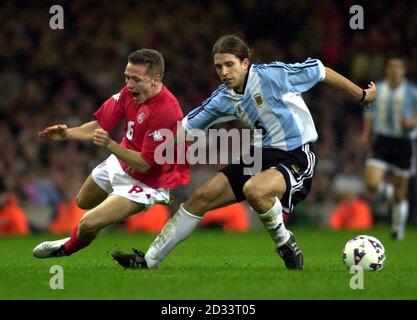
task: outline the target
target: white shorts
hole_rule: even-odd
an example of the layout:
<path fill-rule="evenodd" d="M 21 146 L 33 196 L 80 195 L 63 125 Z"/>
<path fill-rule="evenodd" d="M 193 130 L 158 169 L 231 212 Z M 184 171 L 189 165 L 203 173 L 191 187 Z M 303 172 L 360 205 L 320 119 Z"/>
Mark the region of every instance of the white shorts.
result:
<path fill-rule="evenodd" d="M 170 199 L 169 190 L 162 188 L 154 189 L 139 181 L 131 177 L 122 169 L 116 156 L 112 154 L 92 171 L 92 177 L 96 184 L 109 194 L 119 195 L 137 203 L 144 204 L 146 209 L 147 209 L 155 204 L 168 204 Z"/>

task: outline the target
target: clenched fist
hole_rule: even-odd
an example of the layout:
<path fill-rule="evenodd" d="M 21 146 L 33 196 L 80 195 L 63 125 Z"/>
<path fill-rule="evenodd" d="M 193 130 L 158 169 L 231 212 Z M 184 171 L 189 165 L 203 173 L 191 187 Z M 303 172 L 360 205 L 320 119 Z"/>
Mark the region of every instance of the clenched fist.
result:
<path fill-rule="evenodd" d="M 107 148 L 110 143 L 114 142 L 109 136 L 108 132 L 102 129 L 96 129 L 94 132 L 93 143 L 99 146 L 101 146 Z"/>

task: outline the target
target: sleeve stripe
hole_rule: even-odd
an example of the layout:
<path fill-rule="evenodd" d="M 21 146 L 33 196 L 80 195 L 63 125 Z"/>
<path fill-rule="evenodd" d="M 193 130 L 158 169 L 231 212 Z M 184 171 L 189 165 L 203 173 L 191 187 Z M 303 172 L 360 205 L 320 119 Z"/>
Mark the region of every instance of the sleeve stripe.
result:
<path fill-rule="evenodd" d="M 191 117 L 191 118 L 195 116 L 195 114 L 197 114 L 200 110 L 201 108 L 202 110 L 203 106 L 200 106 L 196 108 L 189 112 L 186 117 L 188 118 Z"/>
<path fill-rule="evenodd" d="M 186 117 L 189 120 L 193 118 L 204 109 L 204 107 L 212 101 L 212 99 L 216 97 L 219 93 L 223 86 L 222 86 L 217 89 L 217 90 L 213 92 L 214 93 L 199 106 L 188 113 Z"/>
<path fill-rule="evenodd" d="M 318 66 L 318 60 L 314 59 L 310 59 L 303 63 L 300 63 L 299 67 L 293 64 L 285 64 L 281 62 L 273 62 L 269 64 L 261 65 L 257 65 L 256 67 L 263 69 L 268 67 L 283 68 L 289 71 L 297 71 L 305 68 Z"/>
<path fill-rule="evenodd" d="M 297 71 L 300 69 L 308 68 L 309 67 L 313 67 L 318 65 L 317 61 L 309 63 L 303 63 L 303 64 L 299 66 L 289 65 L 285 65 L 281 66 L 272 64 L 268 66 L 275 67 L 280 67 L 286 69 L 290 71 Z"/>

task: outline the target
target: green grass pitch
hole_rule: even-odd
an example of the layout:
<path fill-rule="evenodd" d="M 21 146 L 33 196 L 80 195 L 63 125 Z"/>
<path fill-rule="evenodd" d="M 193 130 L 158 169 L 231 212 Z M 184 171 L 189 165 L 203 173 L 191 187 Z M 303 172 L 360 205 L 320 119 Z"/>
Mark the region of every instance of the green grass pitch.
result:
<path fill-rule="evenodd" d="M 295 236 L 304 253 L 306 268 L 302 271 L 287 271 L 280 258 L 276 255 L 271 240 L 265 231 L 255 231 L 244 234 L 228 234 L 219 230 L 199 230 L 177 247 L 157 270 L 125 270 L 115 264 L 108 253 L 117 247 L 124 249 L 137 248 L 146 249 L 155 235 L 144 234 L 104 233 L 89 247 L 71 257 L 38 260 L 32 257 L 32 248 L 41 241 L 57 238 L 49 235 L 39 235 L 22 238 L 1 237 L 0 284 L 0 299 L 139 299 L 143 300 L 158 299 L 252 299 L 413 299 L 417 299 L 417 229 L 408 229 L 405 240 L 398 242 L 391 241 L 387 227 L 365 232 L 380 239 L 386 248 L 387 257 L 384 269 L 379 272 L 365 272 L 364 289 L 351 290 L 349 283 L 352 276 L 343 266 L 341 251 L 346 241 L 361 232 L 337 232 L 309 229 L 294 229 Z M 49 285 L 51 276 L 50 269 L 52 265 L 61 265 L 64 271 L 64 289 L 52 290 Z"/>

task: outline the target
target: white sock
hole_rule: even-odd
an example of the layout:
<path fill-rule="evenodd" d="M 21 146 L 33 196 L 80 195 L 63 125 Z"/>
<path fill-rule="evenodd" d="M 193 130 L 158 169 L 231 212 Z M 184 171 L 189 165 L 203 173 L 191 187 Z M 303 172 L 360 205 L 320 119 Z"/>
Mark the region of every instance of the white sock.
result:
<path fill-rule="evenodd" d="M 285 227 L 283 220 L 282 206 L 280 201 L 276 196 L 276 200 L 272 208 L 267 212 L 262 214 L 258 214 L 264 226 L 268 231 L 271 237 L 275 243 L 277 247 L 281 246 L 284 243 L 290 238 L 290 234 Z"/>
<path fill-rule="evenodd" d="M 176 245 L 188 237 L 196 228 L 203 217 L 197 216 L 190 213 L 181 204 L 178 210 L 165 225 L 165 226 L 151 245 L 145 255 L 145 259 L 147 263 L 148 268 L 157 268 L 162 261 Z"/>
<path fill-rule="evenodd" d="M 404 237 L 405 227 L 407 221 L 408 213 L 408 203 L 407 199 L 397 203 L 394 203 L 392 215 L 392 231 L 398 233 L 398 238 L 401 239 Z"/>

